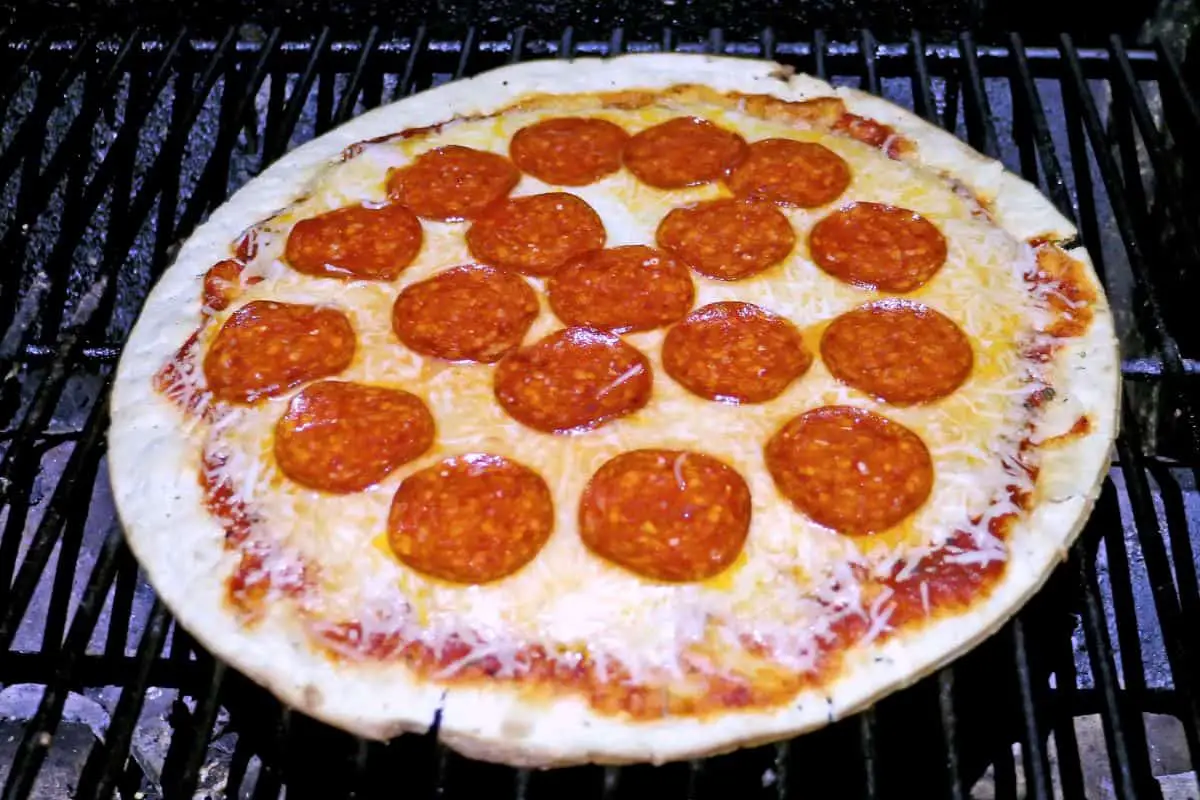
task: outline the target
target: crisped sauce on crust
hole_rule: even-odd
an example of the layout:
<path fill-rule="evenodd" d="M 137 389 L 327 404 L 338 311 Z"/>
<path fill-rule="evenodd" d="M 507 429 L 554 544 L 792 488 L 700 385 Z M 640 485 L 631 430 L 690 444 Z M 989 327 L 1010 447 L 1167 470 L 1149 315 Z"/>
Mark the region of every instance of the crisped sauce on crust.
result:
<path fill-rule="evenodd" d="M 881 150 L 890 158 L 901 159 L 917 155 L 917 145 L 884 123 L 848 112 L 844 100 L 836 97 L 818 97 L 795 101 L 782 99 L 771 95 L 719 91 L 705 86 L 684 84 L 658 91 L 632 90 L 603 93 L 584 93 L 568 95 L 530 95 L 509 108 L 495 112 L 490 116 L 499 116 L 510 110 L 531 111 L 550 107 L 564 111 L 581 111 L 597 107 L 630 110 L 661 104 L 669 107 L 673 103 L 684 104 L 703 103 L 736 110 L 761 119 L 845 136 Z"/>
<path fill-rule="evenodd" d="M 1036 249 L 1037 272 L 1025 278 L 1032 282 L 1044 285 L 1051 306 L 1056 315 L 1056 320 L 1046 332 L 1053 336 L 1063 338 L 1079 336 L 1086 332 L 1092 321 L 1094 314 L 1092 307 L 1097 299 L 1096 293 L 1087 278 L 1084 265 L 1069 256 L 1064 250 L 1053 244 L 1044 244 Z"/>
<path fill-rule="evenodd" d="M 204 492 L 206 508 L 213 517 L 219 520 L 225 530 L 225 549 L 239 554 L 239 563 L 227 580 L 227 601 L 245 625 L 253 625 L 265 615 L 272 592 L 295 597 L 312 587 L 315 568 L 298 559 L 280 554 L 276 545 L 264 537 L 256 535 L 256 518 L 242 501 L 236 498 L 234 489 L 228 481 L 217 481 L 212 478 L 213 471 L 220 466 L 223 456 L 205 452 L 199 474 L 199 481 Z"/>
<path fill-rule="evenodd" d="M 1089 434 L 1094 429 L 1090 418 L 1087 414 L 1079 416 L 1069 429 L 1062 433 L 1042 440 L 1038 446 L 1042 448 L 1056 447 L 1064 445 Z"/>

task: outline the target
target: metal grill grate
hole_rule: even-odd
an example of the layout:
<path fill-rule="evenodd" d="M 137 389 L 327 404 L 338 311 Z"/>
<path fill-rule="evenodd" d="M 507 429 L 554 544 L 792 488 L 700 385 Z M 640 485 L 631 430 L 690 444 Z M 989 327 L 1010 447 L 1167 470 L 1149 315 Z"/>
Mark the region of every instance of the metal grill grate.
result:
<path fill-rule="evenodd" d="M 868 31 L 851 40 L 796 39 L 768 29 L 750 36 L 665 30 L 653 41 L 615 29 L 599 37 L 518 29 L 499 37 L 471 27 L 448 36 L 423 28 L 344 39 L 327 28 L 302 41 L 273 30 L 227 29 L 214 38 L 185 30 L 169 35 L 0 37 L 0 527 L 0 775 L 5 797 L 264 797 L 415 796 L 558 798 L 888 797 L 1195 797 L 1200 750 L 1200 636 L 1197 387 L 1200 326 L 1189 325 L 1200 257 L 1200 159 L 1188 152 L 1200 133 L 1200 110 L 1166 48 L 1127 49 L 1117 38 L 1101 49 L 1079 49 L 1064 35 L 1055 47 L 1026 48 L 1018 36 L 983 47 L 972 41 L 878 43 Z M 196 648 L 155 599 L 123 544 L 108 495 L 104 451 L 107 388 L 120 347 L 150 284 L 169 263 L 175 247 L 229 192 L 290 148 L 363 110 L 447 80 L 517 60 L 659 49 L 775 58 L 840 84 L 857 85 L 906 105 L 1038 182 L 1059 207 L 1076 219 L 1108 287 L 1124 348 L 1125 404 L 1117 458 L 1090 525 L 1048 587 L 1002 632 L 952 666 L 860 715 L 795 741 L 668 767 L 586 768 L 534 773 L 469 762 L 440 747 L 435 732 L 382 744 L 357 741 L 292 712 Z"/>

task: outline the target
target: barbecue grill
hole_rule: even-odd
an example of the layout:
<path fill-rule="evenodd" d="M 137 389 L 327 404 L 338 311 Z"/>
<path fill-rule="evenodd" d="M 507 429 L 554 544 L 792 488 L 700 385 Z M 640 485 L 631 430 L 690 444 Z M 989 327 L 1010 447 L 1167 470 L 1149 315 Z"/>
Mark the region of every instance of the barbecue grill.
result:
<path fill-rule="evenodd" d="M 1200 273 L 1200 107 L 1174 42 L 1071 36 L 878 36 L 870 31 L 796 32 L 730 11 L 737 30 L 687 25 L 660 29 L 583 27 L 407 26 L 285 29 L 247 24 L 174 30 L 159 24 L 107 33 L 95 24 L 49 32 L 13 27 L 0 35 L 0 704 L 0 782 L 8 798 L 303 797 L 636 798 L 940 797 L 961 798 L 1196 798 L 1200 757 L 1200 496 L 1197 492 L 1200 325 L 1190 324 Z M 842 85 L 855 85 L 910 107 L 1036 182 L 1078 226 L 1110 294 L 1123 347 L 1123 429 L 1111 471 L 1089 525 L 1047 587 L 1000 633 L 954 664 L 858 715 L 792 741 L 664 767 L 584 767 L 538 773 L 472 762 L 439 745 L 437 731 L 369 744 L 295 713 L 196 646 L 156 599 L 124 544 L 108 493 L 104 447 L 108 388 L 122 344 L 153 281 L 169 264 L 177 246 L 227 195 L 288 149 L 373 106 L 459 77 L 518 60 L 671 50 L 773 58 Z M 221 1 L 208 21 L 237 11 Z"/>

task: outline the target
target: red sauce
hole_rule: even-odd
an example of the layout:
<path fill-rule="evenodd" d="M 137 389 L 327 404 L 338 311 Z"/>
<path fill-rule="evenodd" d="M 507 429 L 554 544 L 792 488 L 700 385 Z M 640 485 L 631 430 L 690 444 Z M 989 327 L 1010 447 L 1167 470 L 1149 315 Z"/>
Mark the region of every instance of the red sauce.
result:
<path fill-rule="evenodd" d="M 289 596 L 297 596 L 311 586 L 312 568 L 298 559 L 279 556 L 276 544 L 255 535 L 255 517 L 242 500 L 236 498 L 234 488 L 228 480 L 213 481 L 212 473 L 223 465 L 225 458 L 206 452 L 198 478 L 205 494 L 206 509 L 225 527 L 225 549 L 240 553 L 239 564 L 227 581 L 227 600 L 242 616 L 245 621 L 253 621 L 262 616 L 264 602 L 272 589 Z"/>
<path fill-rule="evenodd" d="M 201 374 L 201 368 L 197 351 L 198 340 L 203 326 L 192 333 L 175 354 L 153 377 L 153 388 L 189 415 L 200 415 L 207 420 L 211 419 L 212 409 L 207 391 L 196 388 L 189 389 L 189 376 Z"/>
<path fill-rule="evenodd" d="M 834 126 L 834 130 L 845 133 L 852 138 L 876 148 L 880 148 L 894 134 L 894 130 L 890 127 L 874 120 L 850 113 L 844 113 Z"/>
<path fill-rule="evenodd" d="M 353 143 L 342 150 L 341 161 L 347 161 L 361 154 L 369 145 L 384 143 L 398 139 L 408 139 L 439 132 L 446 123 L 440 123 L 432 125 L 411 128 L 395 133 L 386 134 Z"/>
<path fill-rule="evenodd" d="M 655 719 L 670 715 L 701 715 L 727 709 L 772 708 L 806 687 L 821 685 L 838 672 L 843 652 L 869 632 L 870 620 L 858 614 L 844 614 L 833 624 L 831 634 L 818 644 L 814 670 L 800 675 L 766 663 L 752 678 L 736 674 L 713 674 L 695 657 L 682 657 L 683 680 L 671 685 L 633 683 L 627 667 L 609 658 L 603 670 L 586 654 L 568 650 L 550 653 L 542 645 L 525 645 L 516 652 L 517 674 L 506 670 L 494 655 L 463 665 L 472 648 L 462 639 L 450 638 L 439 651 L 419 640 L 407 640 L 397 631 L 365 633 L 358 621 L 317 622 L 311 630 L 326 642 L 334 658 L 400 661 L 419 674 L 436 675 L 451 669 L 454 673 L 439 679 L 462 684 L 510 681 L 555 694 L 583 694 L 593 708 L 602 713 L 621 713 L 637 719 Z M 929 555 L 901 581 L 897 576 L 905 566 L 898 563 L 890 577 L 880 580 L 866 579 L 859 568 L 865 598 L 875 597 L 886 589 L 892 592 L 878 611 L 889 614 L 888 627 L 879 634 L 877 642 L 943 614 L 961 610 L 984 599 L 1004 573 L 1006 560 L 958 564 L 954 559 L 977 549 L 971 536 L 961 532 Z M 769 645 L 744 636 L 740 642 L 747 653 L 767 660 Z M 1009 515 L 993 519 L 988 529 L 1003 541 L 1014 518 Z"/>
<path fill-rule="evenodd" d="M 1066 338 L 1081 336 L 1089 328 L 1094 316 L 1093 307 L 1098 298 L 1092 285 L 1087 276 L 1085 266 L 1054 244 L 1044 244 L 1036 249 L 1037 270 L 1025 276 L 1026 280 L 1042 288 L 1057 319 L 1045 332 L 1053 337 Z"/>
<path fill-rule="evenodd" d="M 226 461 L 224 457 L 206 453 L 199 475 L 200 482 L 205 492 L 206 507 L 210 514 L 220 520 L 225 528 L 227 545 L 239 545 L 249 539 L 252 520 L 250 514 L 243 501 L 235 499 L 235 493 L 232 485 L 227 479 L 215 483 L 212 478 L 212 472 L 222 467 Z"/>
<path fill-rule="evenodd" d="M 913 146 L 910 141 L 897 134 L 894 128 L 875 120 L 850 113 L 844 113 L 833 125 L 834 131 L 843 133 L 865 144 L 883 150 L 891 159 L 897 159 L 913 150 Z"/>
<path fill-rule="evenodd" d="M 578 652 L 565 650 L 551 654 L 542 645 L 524 645 L 513 658 L 520 668 L 517 675 L 504 671 L 501 660 L 491 656 L 457 667 L 470 653 L 471 647 L 460 639 L 449 639 L 439 652 L 423 642 L 404 639 L 398 632 L 364 634 L 361 624 L 354 622 L 316 623 L 311 630 L 328 644 L 335 657 L 398 661 L 420 674 L 435 675 L 453 667 L 454 674 L 440 679 L 465 684 L 514 680 L 525 686 L 556 694 L 583 694 L 591 706 L 602 713 L 625 714 L 640 720 L 680 715 L 698 715 L 723 709 L 773 706 L 808 685 L 820 683 L 820 676 L 836 666 L 838 651 L 854 640 L 849 636 L 838 636 L 818 655 L 819 668 L 811 674 L 801 675 L 765 670 L 752 681 L 739 675 L 713 675 L 697 659 L 683 660 L 684 690 L 670 690 L 664 685 L 631 683 L 629 671 L 622 665 L 609 659 L 602 670 L 594 660 Z"/>
<path fill-rule="evenodd" d="M 1092 424 L 1090 418 L 1086 415 L 1082 415 L 1076 420 L 1068 430 L 1061 434 L 1049 437 L 1041 442 L 1039 447 L 1043 448 L 1060 446 L 1069 443 L 1072 439 L 1080 438 L 1091 432 L 1092 428 Z"/>
<path fill-rule="evenodd" d="M 256 257 L 258 249 L 258 226 L 256 225 L 247 229 L 235 244 L 234 249 L 236 259 L 243 264 L 247 263 Z"/>
<path fill-rule="evenodd" d="M 417 639 L 407 639 L 398 631 L 365 633 L 359 621 L 310 619 L 312 636 L 325 644 L 332 658 L 400 661 L 419 674 L 461 684 L 517 682 L 530 691 L 582 695 L 597 712 L 647 719 L 684 715 L 700 716 L 725 710 L 776 707 L 807 687 L 824 685 L 840 671 L 842 654 L 869 632 L 871 620 L 853 613 L 840 616 L 827 639 L 819 640 L 813 670 L 802 674 L 769 663 L 769 648 L 765 643 L 742 639 L 746 652 L 763 660 L 751 678 L 734 673 L 715 674 L 687 654 L 683 659 L 684 680 L 667 684 L 633 683 L 628 668 L 608 658 L 603 669 L 587 654 L 565 649 L 553 652 L 538 644 L 522 645 L 515 654 L 516 671 L 493 655 L 465 664 L 473 648 L 463 639 L 451 638 L 438 650 Z M 892 591 L 876 611 L 888 615 L 887 624 L 877 635 L 878 642 L 944 615 L 960 611 L 983 600 L 1005 573 L 1006 560 L 970 561 L 969 554 L 977 548 L 972 537 L 962 531 L 899 578 L 906 565 L 899 562 L 884 579 L 869 578 L 861 567 L 857 571 L 867 607 L 886 590 Z M 255 536 L 253 514 L 238 500 L 228 482 L 212 483 L 207 469 L 200 472 L 211 512 L 227 527 L 226 547 L 241 553 L 240 564 L 228 580 L 228 600 L 248 623 L 260 617 L 272 589 L 294 598 L 314 586 L 312 566 L 295 559 L 264 568 L 267 557 L 279 558 L 272 545 Z M 993 536 L 1005 540 L 1014 515 L 994 518 L 988 527 Z M 1009 487 L 1011 499 L 1026 507 L 1029 498 L 1015 484 Z M 1036 478 L 1036 469 L 1022 465 L 1017 468 Z M 207 465 L 211 468 L 219 463 L 210 455 Z M 1026 439 L 1023 450 L 1033 447 Z"/>
<path fill-rule="evenodd" d="M 985 562 L 959 562 L 954 559 L 975 550 L 974 542 L 968 534 L 959 532 L 944 545 L 927 556 L 901 580 L 897 576 L 904 567 L 903 563 L 897 565 L 892 576 L 882 582 L 895 593 L 889 599 L 896 605 L 889 622 L 896 626 L 902 626 L 913 621 L 923 620 L 937 612 L 960 610 L 980 601 L 1003 574 L 1006 564 L 1005 560 L 993 560 Z"/>

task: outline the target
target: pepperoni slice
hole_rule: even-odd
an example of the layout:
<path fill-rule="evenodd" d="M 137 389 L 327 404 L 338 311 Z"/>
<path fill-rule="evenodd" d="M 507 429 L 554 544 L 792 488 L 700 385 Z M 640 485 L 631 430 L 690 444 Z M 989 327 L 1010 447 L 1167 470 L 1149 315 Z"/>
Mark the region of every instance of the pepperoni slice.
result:
<path fill-rule="evenodd" d="M 405 391 L 350 382 L 322 381 L 308 386 L 294 397 L 275 427 L 274 453 L 279 468 L 288 478 L 308 488 L 341 494 L 360 491 L 379 482 L 401 465 L 419 457 L 432 446 L 435 428 L 433 417 L 421 399 Z"/>
<path fill-rule="evenodd" d="M 812 259 L 825 272 L 847 283 L 865 288 L 897 293 L 911 292 L 926 283 L 943 265 L 947 256 L 947 242 L 936 226 L 914 211 L 888 205 L 859 201 L 836 211 L 819 221 L 809 233 L 809 248 Z"/>
<path fill-rule="evenodd" d="M 418 216 L 428 219 L 450 221 L 474 218 L 492 203 L 507 195 L 516 185 L 520 177 L 519 170 L 506 158 L 497 154 L 457 145 L 450 145 L 423 153 L 408 166 L 391 172 L 388 181 L 388 196 L 409 207 Z"/>
<path fill-rule="evenodd" d="M 766 465 L 781 493 L 801 511 L 817 523 L 849 535 L 872 533 L 892 527 L 919 508 L 931 492 L 934 474 L 930 454 L 919 436 L 899 423 L 869 411 L 845 406 L 826 406 L 808 411 L 787 422 L 768 442 L 765 449 Z"/>
<path fill-rule="evenodd" d="M 653 329 L 678 321 L 693 307 L 695 289 L 687 269 L 677 260 L 665 252 L 642 245 L 631 245 L 589 252 L 566 264 L 550 277 L 546 287 L 551 307 L 555 314 L 568 325 L 595 327 L 620 333 Z"/>
<path fill-rule="evenodd" d="M 605 119 L 593 118 L 565 117 L 548 119 L 523 128 L 514 135 L 510 143 L 509 155 L 519 169 L 548 184 L 568 186 L 583 186 L 594 182 L 618 170 L 621 165 L 621 151 L 630 136 L 618 125 Z"/>
<path fill-rule="evenodd" d="M 927 403 L 949 395 L 966 380 L 973 366 L 973 351 L 965 334 L 952 320 L 925 305 L 897 299 L 888 299 L 872 303 L 839 316 L 826 328 L 820 343 L 822 359 L 835 378 L 886 402 L 898 405 Z"/>
<path fill-rule="evenodd" d="M 795 233 L 786 217 L 776 206 L 765 203 L 741 201 L 725 198 L 674 209 L 659 224 L 656 236 L 658 245 L 685 261 L 692 269 L 708 277 L 721 280 L 738 280 L 757 274 L 781 261 L 791 252 L 795 242 Z"/>
<path fill-rule="evenodd" d="M 484 584 L 511 575 L 534 558 L 548 539 L 554 526 L 554 510 L 550 491 L 542 477 L 525 466 L 496 455 L 471 454 L 449 458 L 406 477 L 394 496 L 388 520 L 388 539 L 395 557 L 415 570 L 443 580 L 465 584 Z"/>
<path fill-rule="evenodd" d="M 623 453 L 605 463 L 590 480 L 582 496 L 579 511 L 580 536 L 585 545 L 596 554 L 639 575 L 656 580 L 678 582 L 705 580 L 720 573 L 736 559 L 745 542 L 751 518 L 751 496 L 745 481 L 733 468 L 706 454 L 688 451 L 648 449 Z"/>
<path fill-rule="evenodd" d="M 420 250 L 423 236 L 420 222 L 412 212 L 402 206 L 388 204 L 377 208 L 358 206 L 341 208 L 299 221 L 292 229 L 286 242 L 284 258 L 293 269 L 303 274 L 346 279 L 393 280 L 411 263 Z"/>
<path fill-rule="evenodd" d="M 662 354 L 664 371 L 692 393 L 709 399 L 732 403 L 759 403 L 775 398 L 811 367 L 812 357 L 804 346 L 800 334 L 790 322 L 755 305 L 731 301 L 714 303 L 696 310 L 669 331 L 664 341 Z"/>
<path fill-rule="evenodd" d="M 203 280 L 202 302 L 204 307 L 211 311 L 221 311 L 225 309 L 240 295 L 241 283 L 242 264 L 235 260 L 227 259 L 214 264 L 206 273 Z"/>
<path fill-rule="evenodd" d="M 478 216 L 467 233 L 466 240 L 471 253 L 477 259 L 488 264 L 531 275 L 549 275 L 568 260 L 583 253 L 603 247 L 607 235 L 601 218 L 586 202 L 572 194 L 556 192 L 508 199 L 494 204 Z"/>
<path fill-rule="evenodd" d="M 203 367 L 208 386 L 217 400 L 249 404 L 281 393 L 303 382 L 331 376 L 349 367 L 356 348 L 355 334 L 346 315 L 339 310 L 269 301 L 253 301 L 233 312 L 219 331 L 205 357 Z"/>
<path fill-rule="evenodd" d="M 833 201 L 845 191 L 851 181 L 851 172 L 845 161 L 831 150 L 820 144 L 773 137 L 750 144 L 745 159 L 732 170 L 724 181 L 737 197 L 762 199 L 788 206 L 809 208 L 823 205 Z"/>
<path fill-rule="evenodd" d="M 520 277 L 491 266 L 458 266 L 404 288 L 393 306 L 393 328 L 401 342 L 415 352 L 452 361 L 494 362 L 520 344 L 538 314 L 539 306 L 534 290 Z"/>
<path fill-rule="evenodd" d="M 747 149 L 745 140 L 738 134 L 720 127 L 706 120 L 693 117 L 678 117 L 643 130 L 628 141 L 623 152 L 624 165 L 641 181 L 656 188 L 671 189 L 706 183 L 715 180 L 744 157 Z"/>
<path fill-rule="evenodd" d="M 588 328 L 566 328 L 551 334 L 531 345 L 516 351 L 499 363 L 495 373 L 495 395 L 502 408 L 512 417 L 526 426 L 545 432 L 562 433 L 588 430 L 638 410 L 649 401 L 653 383 L 650 363 L 643 354 L 612 333 Z"/>

